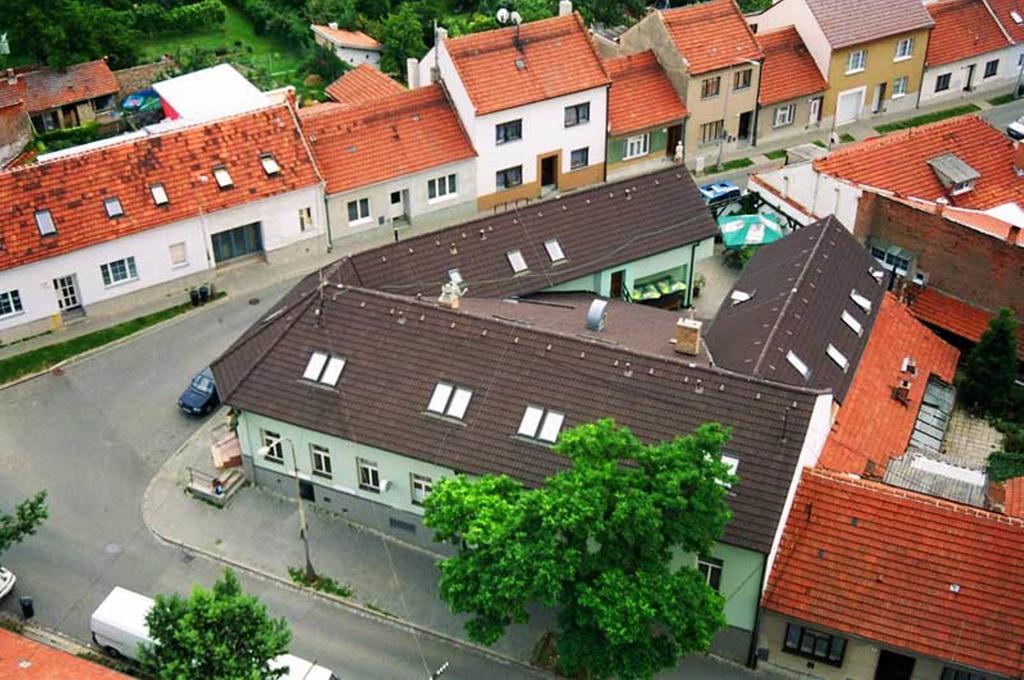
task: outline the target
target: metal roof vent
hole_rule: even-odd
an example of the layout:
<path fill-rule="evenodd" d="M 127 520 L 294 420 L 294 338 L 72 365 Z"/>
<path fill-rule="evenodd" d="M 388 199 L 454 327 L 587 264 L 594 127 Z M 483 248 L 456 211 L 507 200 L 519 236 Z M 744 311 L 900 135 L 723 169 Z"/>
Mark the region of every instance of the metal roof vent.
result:
<path fill-rule="evenodd" d="M 609 301 L 595 298 L 591 303 L 587 313 L 586 322 L 586 329 L 590 331 L 600 332 L 604 329 L 607 313 L 606 308 Z"/>

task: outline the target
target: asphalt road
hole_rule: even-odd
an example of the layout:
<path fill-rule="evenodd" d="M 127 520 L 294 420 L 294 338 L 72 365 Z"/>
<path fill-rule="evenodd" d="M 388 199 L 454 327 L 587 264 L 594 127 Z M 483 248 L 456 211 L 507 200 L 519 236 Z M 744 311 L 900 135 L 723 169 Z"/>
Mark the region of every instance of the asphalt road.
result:
<path fill-rule="evenodd" d="M 15 592 L 0 605 L 0 611 L 18 614 L 17 596 L 33 596 L 37 622 L 87 642 L 90 613 L 115 584 L 148 594 L 173 591 L 188 592 L 195 583 L 211 584 L 221 573 L 221 566 L 159 543 L 144 526 L 141 513 L 142 494 L 157 469 L 199 425 L 176 410 L 176 398 L 191 375 L 218 355 L 288 287 L 283 284 L 262 293 L 258 306 L 238 299 L 186 316 L 169 326 L 67 368 L 59 375 L 47 375 L 0 392 L 0 504 L 5 508 L 44 487 L 50 494 L 50 516 L 37 535 L 4 554 L 5 564 L 19 576 Z M 416 638 L 409 632 L 275 584 L 243 575 L 243 586 L 266 602 L 274 615 L 287 617 L 294 633 L 293 652 L 331 667 L 342 678 L 424 678 L 446 660 L 452 663 L 444 678 L 527 678 L 535 674 L 429 637 Z"/>

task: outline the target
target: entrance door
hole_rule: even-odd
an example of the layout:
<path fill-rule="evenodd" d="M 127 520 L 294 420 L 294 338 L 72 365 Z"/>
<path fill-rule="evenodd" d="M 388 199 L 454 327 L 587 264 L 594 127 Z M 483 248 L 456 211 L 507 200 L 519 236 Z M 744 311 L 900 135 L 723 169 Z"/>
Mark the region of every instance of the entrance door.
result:
<path fill-rule="evenodd" d="M 608 297 L 614 299 L 623 299 L 623 294 L 625 270 L 620 270 L 612 272 L 611 277 L 610 289 Z"/>
<path fill-rule="evenodd" d="M 875 97 L 872 110 L 874 114 L 880 113 L 883 109 L 885 96 L 887 87 L 887 83 L 884 82 L 877 85 L 875 91 Z"/>
<path fill-rule="evenodd" d="M 59 308 L 62 313 L 81 308 L 81 302 L 78 293 L 74 274 L 53 279 L 53 287 L 56 292 Z"/>
<path fill-rule="evenodd" d="M 738 126 L 737 139 L 741 141 L 745 141 L 749 139 L 751 130 L 751 123 L 753 114 L 752 110 L 740 113 Z"/>
<path fill-rule="evenodd" d="M 859 88 L 857 89 L 844 92 L 839 94 L 837 102 L 836 119 L 836 125 L 841 125 L 855 121 L 858 119 L 863 108 L 865 88 Z"/>
<path fill-rule="evenodd" d="M 405 209 L 404 192 L 400 190 L 391 192 L 390 197 L 390 217 L 394 220 L 399 220 L 405 218 Z"/>
<path fill-rule="evenodd" d="M 816 97 L 809 100 L 809 125 L 814 126 L 818 125 L 820 123 L 821 115 L 821 111 L 822 97 Z"/>
<path fill-rule="evenodd" d="M 916 659 L 911 657 L 887 650 L 881 650 L 875 675 L 875 680 L 911 680 Z"/>
<path fill-rule="evenodd" d="M 309 481 L 299 479 L 299 494 L 302 499 L 310 501 L 315 501 L 314 485 Z"/>
<path fill-rule="evenodd" d="M 218 263 L 256 253 L 262 252 L 261 224 L 257 222 L 211 235 L 215 263 Z"/>
<path fill-rule="evenodd" d="M 968 92 L 972 90 L 973 84 L 973 80 L 975 72 L 976 65 L 971 63 L 968 67 L 966 81 L 963 90 Z"/>
<path fill-rule="evenodd" d="M 682 138 L 682 125 L 676 125 L 668 127 L 668 139 L 666 147 L 666 154 L 669 156 L 674 156 L 678 145 Z"/>
<path fill-rule="evenodd" d="M 544 188 L 556 186 L 557 177 L 556 170 L 557 156 L 549 156 L 541 160 L 541 184 Z"/>

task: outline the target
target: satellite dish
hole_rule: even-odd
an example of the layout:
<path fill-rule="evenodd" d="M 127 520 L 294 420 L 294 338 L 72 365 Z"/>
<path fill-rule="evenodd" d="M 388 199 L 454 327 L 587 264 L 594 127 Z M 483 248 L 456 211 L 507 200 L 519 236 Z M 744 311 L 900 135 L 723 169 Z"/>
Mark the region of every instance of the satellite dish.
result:
<path fill-rule="evenodd" d="M 498 9 L 496 13 L 496 17 L 497 21 L 501 24 L 506 24 L 509 20 L 510 14 L 508 9 L 503 7 Z"/>
<path fill-rule="evenodd" d="M 516 11 L 511 11 L 510 16 L 511 22 L 517 25 L 522 24 L 522 17 L 520 13 Z"/>

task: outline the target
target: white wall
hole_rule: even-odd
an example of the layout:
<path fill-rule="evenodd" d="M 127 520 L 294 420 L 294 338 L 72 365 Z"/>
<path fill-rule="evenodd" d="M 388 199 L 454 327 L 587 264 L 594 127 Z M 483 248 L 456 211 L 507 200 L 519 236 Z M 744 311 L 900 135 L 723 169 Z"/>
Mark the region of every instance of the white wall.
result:
<path fill-rule="evenodd" d="M 751 176 L 748 187 L 750 191 L 758 193 L 766 202 L 805 226 L 829 215 L 834 215 L 850 232 L 854 231 L 858 203 L 862 190 L 857 186 L 817 172 L 810 161 L 786 166 L 775 170 L 760 172 Z"/>
<path fill-rule="evenodd" d="M 474 146 L 479 154 L 477 166 L 477 191 L 483 195 L 496 192 L 496 171 L 519 165 L 523 167 L 523 184 L 538 181 L 537 157 L 562 149 L 561 173 L 570 172 L 571 150 L 589 147 L 589 166 L 604 164 L 607 123 L 607 90 L 604 86 L 477 117 L 470 133 Z M 522 119 L 522 140 L 496 145 L 495 131 L 497 124 Z M 590 122 L 566 128 L 564 124 L 564 110 L 566 106 L 590 102 Z"/>
<path fill-rule="evenodd" d="M 804 0 L 780 0 L 763 12 L 745 16 L 749 25 L 757 24 L 757 32 L 793 25 L 796 29 L 820 71 L 827 79 L 830 65 L 831 48 L 822 30 Z"/>
<path fill-rule="evenodd" d="M 930 66 L 925 69 L 921 91 L 921 104 L 932 102 L 949 101 L 971 97 L 978 91 L 1005 88 L 1017 79 L 1019 71 L 1016 55 L 1020 52 L 1020 47 L 1014 46 L 955 62 L 936 66 Z M 935 92 L 936 81 L 939 76 L 947 73 L 951 75 L 949 89 L 941 92 Z M 994 59 L 1000 60 L 997 75 L 984 79 L 985 64 Z M 969 67 L 972 63 L 975 67 L 972 82 L 973 92 L 966 92 L 962 89 L 966 85 Z"/>
<path fill-rule="evenodd" d="M 380 53 L 375 50 L 368 50 L 334 45 L 334 52 L 338 58 L 354 66 L 357 66 L 366 63 L 379 68 L 380 58 Z"/>

